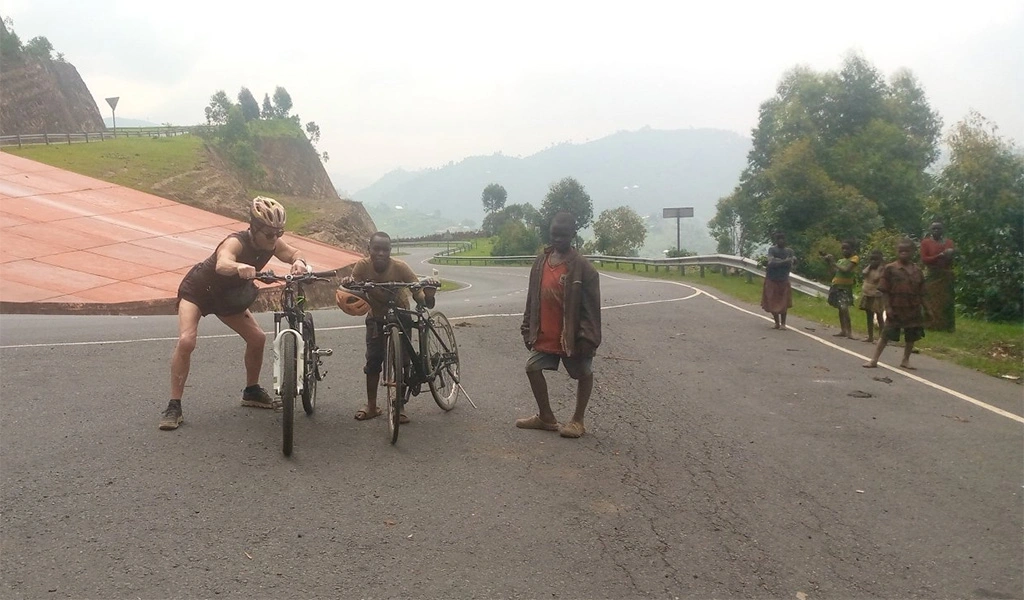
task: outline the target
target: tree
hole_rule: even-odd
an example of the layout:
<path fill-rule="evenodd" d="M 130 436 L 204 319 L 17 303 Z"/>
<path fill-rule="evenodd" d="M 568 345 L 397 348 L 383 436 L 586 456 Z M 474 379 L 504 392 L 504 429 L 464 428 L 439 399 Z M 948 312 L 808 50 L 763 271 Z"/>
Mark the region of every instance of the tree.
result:
<path fill-rule="evenodd" d="M 549 239 L 548 226 L 556 213 L 566 211 L 574 215 L 576 222 L 576 230 L 586 229 L 591 224 L 593 217 L 593 207 L 591 199 L 581 184 L 571 177 L 567 177 L 551 185 L 539 211 L 542 218 L 542 225 L 540 231 L 541 238 L 546 243 Z"/>
<path fill-rule="evenodd" d="M 262 105 L 261 117 L 264 119 L 270 119 L 274 118 L 275 114 L 273 105 L 270 98 L 269 94 L 265 94 L 265 96 Z"/>
<path fill-rule="evenodd" d="M 242 114 L 246 122 L 260 118 L 260 107 L 250 90 L 246 87 L 242 87 L 239 92 L 237 97 L 240 108 L 241 106 Z"/>
<path fill-rule="evenodd" d="M 486 236 L 497 235 L 505 224 L 512 221 L 520 222 L 527 228 L 539 231 L 542 218 L 538 210 L 531 205 L 532 204 L 514 204 L 506 206 L 502 209 L 492 212 L 485 217 L 481 228 Z"/>
<path fill-rule="evenodd" d="M 507 193 L 504 187 L 495 183 L 491 183 L 485 187 L 482 193 L 482 202 L 486 213 L 493 213 L 502 210 L 507 200 Z"/>
<path fill-rule="evenodd" d="M 273 95 L 274 111 L 275 116 L 281 118 L 287 118 L 293 106 L 292 99 L 286 89 L 280 86 L 277 86 Z"/>
<path fill-rule="evenodd" d="M 223 90 L 218 90 L 211 97 L 206 114 L 208 122 L 215 124 L 223 124 L 227 122 L 229 112 L 234 105 Z"/>
<path fill-rule="evenodd" d="M 998 135 L 996 126 L 974 111 L 954 127 L 947 140 L 951 151 L 950 162 L 941 172 L 927 206 L 929 220 L 940 220 L 958 248 L 955 270 L 957 304 L 965 313 L 999 321 L 1020 320 L 1024 315 L 1024 188 L 1024 156 L 1015 146 Z"/>
<path fill-rule="evenodd" d="M 519 256 L 536 254 L 541 243 L 539 233 L 534 229 L 526 226 L 518 220 L 510 220 L 503 225 L 498 234 L 499 238 L 492 248 L 492 256 Z"/>
<path fill-rule="evenodd" d="M 594 224 L 595 244 L 596 251 L 609 256 L 637 256 L 639 249 L 643 246 L 647 232 L 643 219 L 631 207 L 621 206 L 614 209 L 606 210 L 600 214 Z"/>
<path fill-rule="evenodd" d="M 310 141 L 314 146 L 319 141 L 321 134 L 319 126 L 313 121 L 309 121 L 311 122 L 306 123 L 305 128 Z"/>
<path fill-rule="evenodd" d="M 48 60 L 52 60 L 53 47 L 49 40 L 43 36 L 38 36 L 29 40 L 24 46 L 23 51 L 25 55 Z"/>
<path fill-rule="evenodd" d="M 13 28 L 13 20 L 9 17 L 4 17 L 0 24 L 0 57 L 6 60 L 20 55 L 23 50 L 23 46 L 19 37 L 15 32 Z"/>
<path fill-rule="evenodd" d="M 839 239 L 863 239 L 879 227 L 916 235 L 921 229 L 922 206 L 932 182 L 926 170 L 936 157 L 940 122 L 910 71 L 898 71 L 888 83 L 865 58 L 852 53 L 837 72 L 818 73 L 802 66 L 786 73 L 778 85 L 775 96 L 762 103 L 747 165 L 733 194 L 719 202 L 717 214 L 708 225 L 722 250 L 746 254 L 755 246 L 767 242 L 771 231 L 783 230 L 798 257 L 808 257 L 812 247 Z M 801 260 L 796 268 L 805 275 L 815 268 L 815 261 Z"/>

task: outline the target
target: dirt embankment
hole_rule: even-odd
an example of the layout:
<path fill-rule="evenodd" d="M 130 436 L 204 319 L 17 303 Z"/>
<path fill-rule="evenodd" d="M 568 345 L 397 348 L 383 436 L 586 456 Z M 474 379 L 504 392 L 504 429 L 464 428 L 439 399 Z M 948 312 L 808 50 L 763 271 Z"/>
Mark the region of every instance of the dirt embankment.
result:
<path fill-rule="evenodd" d="M 358 252 L 364 252 L 369 236 L 375 229 L 374 223 L 361 203 L 340 198 L 332 184 L 314 148 L 305 138 L 259 138 L 254 144 L 265 176 L 260 185 L 260 193 L 271 195 L 297 214 L 302 213 L 305 219 L 295 232 L 318 241 Z M 206 143 L 196 170 L 175 175 L 154 185 L 153 193 L 186 204 L 243 221 L 248 221 L 247 206 L 254 192 L 249 191 L 237 171 L 218 154 L 213 144 Z"/>

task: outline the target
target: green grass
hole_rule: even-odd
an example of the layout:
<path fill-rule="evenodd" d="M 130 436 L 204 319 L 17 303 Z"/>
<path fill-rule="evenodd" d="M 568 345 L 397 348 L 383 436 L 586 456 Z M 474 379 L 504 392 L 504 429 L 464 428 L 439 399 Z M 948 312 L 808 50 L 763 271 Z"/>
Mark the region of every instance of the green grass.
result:
<path fill-rule="evenodd" d="M 6 152 L 77 173 L 146 192 L 152 192 L 154 184 L 174 176 L 194 170 L 199 164 L 203 142 L 198 136 L 182 135 L 182 136 L 153 138 L 143 137 L 131 137 L 111 139 L 99 142 L 26 146 L 22 148 L 4 148 Z"/>
<path fill-rule="evenodd" d="M 1024 378 L 1024 355 L 1021 350 L 1024 343 L 1024 324 L 985 322 L 957 315 L 956 333 L 926 331 L 926 337 L 915 345 L 925 355 L 945 360 L 997 377 L 1005 376 Z M 698 267 L 688 268 L 686 276 L 681 276 L 678 270 L 646 270 L 643 265 L 621 264 L 617 267 L 606 263 L 597 267 L 603 271 L 633 273 L 641 276 L 687 282 L 707 288 L 713 288 L 731 297 L 759 307 L 763 280 L 755 276 L 748 283 L 746 274 L 725 276 L 706 267 L 704 278 L 700 277 Z M 827 304 L 825 298 L 815 298 L 794 291 L 793 307 L 788 313 L 838 330 L 838 311 Z M 850 311 L 854 335 L 867 337 L 865 312 L 854 308 Z M 870 347 L 864 344 L 865 351 Z"/>

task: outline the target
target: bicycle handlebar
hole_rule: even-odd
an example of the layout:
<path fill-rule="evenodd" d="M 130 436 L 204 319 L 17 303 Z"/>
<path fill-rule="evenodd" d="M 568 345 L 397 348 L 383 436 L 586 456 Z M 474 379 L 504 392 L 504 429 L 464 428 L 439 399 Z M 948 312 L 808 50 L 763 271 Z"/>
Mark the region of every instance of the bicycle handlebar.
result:
<path fill-rule="evenodd" d="M 302 283 L 313 281 L 329 281 L 329 278 L 333 277 L 338 273 L 334 270 L 329 271 L 313 272 L 307 272 L 300 275 L 277 275 L 272 271 L 257 272 L 254 279 L 259 280 L 265 283 L 281 282 L 279 281 Z"/>
<path fill-rule="evenodd" d="M 351 291 L 361 292 L 376 288 L 391 290 L 395 290 L 403 288 L 407 288 L 411 290 L 428 289 L 436 289 L 440 288 L 440 284 L 427 283 L 422 281 L 418 282 L 374 282 L 370 281 L 358 282 L 354 282 L 344 283 L 340 286 Z"/>

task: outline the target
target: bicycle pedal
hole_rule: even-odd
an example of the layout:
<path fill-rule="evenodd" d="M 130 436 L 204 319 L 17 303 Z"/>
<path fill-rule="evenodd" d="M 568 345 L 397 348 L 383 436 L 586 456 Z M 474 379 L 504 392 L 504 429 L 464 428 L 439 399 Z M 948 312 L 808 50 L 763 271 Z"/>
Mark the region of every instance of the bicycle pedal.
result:
<path fill-rule="evenodd" d="M 334 353 L 332 349 L 318 349 L 315 351 L 318 356 L 330 356 Z"/>

